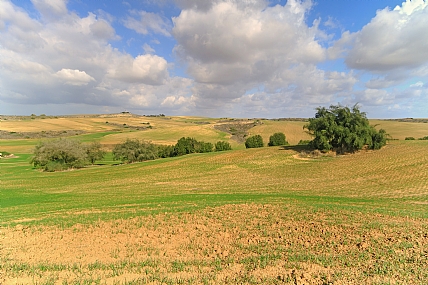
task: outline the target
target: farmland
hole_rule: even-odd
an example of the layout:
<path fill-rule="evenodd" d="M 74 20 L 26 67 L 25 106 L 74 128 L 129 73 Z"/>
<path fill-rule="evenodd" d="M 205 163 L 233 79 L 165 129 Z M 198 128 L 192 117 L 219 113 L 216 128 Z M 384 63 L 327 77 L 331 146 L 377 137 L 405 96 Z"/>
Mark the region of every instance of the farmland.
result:
<path fill-rule="evenodd" d="M 428 140 L 404 141 L 405 137 L 422 137 L 428 135 L 428 123 L 373 120 L 395 138 L 379 151 L 365 151 L 345 156 L 327 156 L 311 159 L 299 156 L 298 141 L 310 139 L 303 129 L 304 121 L 241 120 L 188 117 L 146 117 L 119 115 L 0 120 L 0 129 L 13 135 L 20 132 L 29 138 L 0 139 L 0 149 L 16 156 L 0 160 L 0 284 L 427 284 L 428 273 Z M 35 170 L 29 163 L 32 149 L 41 140 L 40 135 L 53 130 L 66 134 L 72 130 L 82 131 L 71 137 L 85 142 L 98 141 L 107 149 L 129 137 L 148 140 L 161 144 L 174 144 L 180 137 L 189 136 L 212 143 L 222 139 L 232 144 L 232 151 L 188 155 L 120 166 L 109 156 L 95 166 L 63 172 L 47 173 Z M 277 131 L 285 133 L 290 146 L 246 149 L 243 144 L 231 139 L 232 134 L 218 130 L 215 124 L 252 124 L 247 134 L 261 134 L 266 144 L 270 135 Z"/>

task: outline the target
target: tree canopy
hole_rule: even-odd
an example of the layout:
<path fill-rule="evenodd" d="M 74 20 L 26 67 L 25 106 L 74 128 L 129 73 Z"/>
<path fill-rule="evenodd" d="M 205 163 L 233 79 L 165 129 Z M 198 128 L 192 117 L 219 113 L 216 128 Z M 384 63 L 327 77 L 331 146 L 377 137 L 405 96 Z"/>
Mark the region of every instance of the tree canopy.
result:
<path fill-rule="evenodd" d="M 310 144 L 313 148 L 326 152 L 333 150 L 339 153 L 354 152 L 366 147 L 370 149 L 379 149 L 386 144 L 386 134 L 385 130 L 381 129 L 377 131 L 374 126 L 370 125 L 365 112 L 360 111 L 358 105 L 354 105 L 352 109 L 339 105 L 331 105 L 330 108 L 320 107 L 316 108 L 317 111 L 314 118 L 309 119 L 309 123 L 304 126 L 314 138 Z"/>
<path fill-rule="evenodd" d="M 248 137 L 245 142 L 246 149 L 247 148 L 257 148 L 262 147 L 264 146 L 263 139 L 261 136 L 262 135 L 253 135 L 255 136 Z"/>
<path fill-rule="evenodd" d="M 100 144 L 95 142 L 89 145 L 84 145 L 80 142 L 76 140 L 63 138 L 59 139 L 41 142 L 35 147 L 34 154 L 31 160 L 31 162 L 35 167 L 43 169 L 45 171 L 59 171 L 71 168 L 80 168 L 91 163 L 93 164 L 95 161 L 104 158 L 105 153 L 101 148 Z"/>
<path fill-rule="evenodd" d="M 268 146 L 281 146 L 286 145 L 289 143 L 286 141 L 286 137 L 285 134 L 281 132 L 277 132 L 270 136 Z"/>

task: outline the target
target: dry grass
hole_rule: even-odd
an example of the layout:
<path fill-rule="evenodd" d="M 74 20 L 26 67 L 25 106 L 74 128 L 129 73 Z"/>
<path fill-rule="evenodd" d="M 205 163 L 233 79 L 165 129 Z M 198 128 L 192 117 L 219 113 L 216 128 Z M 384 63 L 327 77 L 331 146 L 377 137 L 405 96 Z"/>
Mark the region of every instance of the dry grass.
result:
<path fill-rule="evenodd" d="M 396 139 L 403 140 L 407 137 L 413 137 L 417 139 L 423 137 L 428 136 L 428 123 L 404 122 L 395 121 L 375 120 L 370 120 L 371 125 L 377 125 L 376 128 L 378 129 L 382 128 L 386 130 L 388 134 L 392 136 L 392 138 Z"/>
<path fill-rule="evenodd" d="M 259 134 L 263 137 L 263 141 L 264 141 L 266 145 L 269 141 L 269 137 L 273 134 L 277 132 L 281 132 L 285 134 L 287 140 L 291 145 L 295 145 L 301 140 L 309 140 L 312 138 L 307 134 L 303 128 L 305 122 L 297 121 L 263 121 L 263 124 L 255 127 L 250 130 L 251 135 Z"/>

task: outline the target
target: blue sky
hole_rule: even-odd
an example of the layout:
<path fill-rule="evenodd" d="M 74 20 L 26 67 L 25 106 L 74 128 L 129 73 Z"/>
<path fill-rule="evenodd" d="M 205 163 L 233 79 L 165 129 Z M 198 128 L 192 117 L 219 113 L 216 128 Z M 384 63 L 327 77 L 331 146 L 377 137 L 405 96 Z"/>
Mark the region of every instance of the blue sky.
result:
<path fill-rule="evenodd" d="M 145 0 L 141 1 L 49 0 L 0 0 L 0 114 L 22 115 L 37 114 L 59 115 L 64 114 L 108 113 L 127 111 L 139 114 L 195 115 L 217 117 L 313 117 L 316 107 L 337 104 L 352 106 L 357 103 L 372 118 L 428 117 L 428 4 L 426 0 L 389 1 L 348 0 L 299 1 L 231 0 Z"/>

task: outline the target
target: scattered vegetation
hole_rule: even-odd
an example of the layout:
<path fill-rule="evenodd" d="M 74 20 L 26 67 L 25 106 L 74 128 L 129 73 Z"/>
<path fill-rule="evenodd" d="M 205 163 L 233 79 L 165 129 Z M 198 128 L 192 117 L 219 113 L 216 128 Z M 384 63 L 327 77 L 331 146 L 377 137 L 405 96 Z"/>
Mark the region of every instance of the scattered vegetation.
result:
<path fill-rule="evenodd" d="M 427 140 L 417 139 L 413 142 L 391 141 L 388 146 L 380 151 L 344 156 L 339 159 L 325 158 L 336 152 L 325 153 L 305 146 L 307 137 L 298 132 L 294 134 L 285 128 L 290 122 L 260 125 L 251 130 L 251 134 L 261 134 L 266 141 L 272 133 L 284 131 L 289 141 L 303 145 L 280 148 L 261 148 L 250 152 L 218 132 L 205 132 L 204 125 L 179 123 L 170 128 L 175 119 L 168 119 L 168 129 L 162 132 L 161 118 L 147 119 L 153 122 L 154 130 L 137 131 L 130 129 L 113 135 L 103 118 L 94 118 L 96 132 L 74 138 L 88 143 L 76 143 L 82 149 L 86 164 L 94 163 L 88 153 L 93 141 L 101 141 L 104 147 L 112 149 L 118 145 L 126 145 L 126 138 L 134 137 L 128 145 L 129 153 L 142 155 L 149 148 L 156 157 L 172 157 L 177 145 L 191 154 L 203 148 L 204 141 L 217 142 L 210 149 L 217 151 L 229 147 L 232 141 L 235 151 L 162 160 L 152 163 L 116 166 L 89 167 L 81 171 L 48 174 L 29 170 L 28 162 L 35 140 L 0 140 L 0 149 L 19 154 L 13 158 L 0 160 L 1 201 L 0 244 L 0 283 L 11 284 L 308 284 L 425 284 L 428 277 L 428 222 L 426 178 L 428 174 Z M 406 136 L 421 137 L 427 133 L 422 123 L 418 131 L 395 131 L 402 140 Z M 111 124 L 141 125 L 141 118 L 121 120 L 109 116 Z M 77 163 L 71 159 L 72 155 L 61 154 L 64 162 Z M 19 121 L 14 121 L 18 124 L 5 130 L 20 132 Z M 93 142 L 93 158 L 97 155 L 99 144 Z M 113 156 L 110 152 L 104 160 L 113 163 Z M 151 138 L 160 144 L 141 140 Z M 187 137 L 197 132 L 198 139 Z M 37 127 L 50 121 L 38 121 Z M 295 130 L 302 131 L 303 122 Z"/>
<path fill-rule="evenodd" d="M 355 152 L 366 147 L 370 149 L 379 149 L 386 144 L 386 131 L 382 129 L 378 131 L 370 125 L 365 113 L 360 111 L 358 105 L 354 105 L 352 109 L 338 105 L 333 105 L 328 108 L 322 107 L 318 107 L 314 118 L 309 119 L 309 123 L 304 126 L 314 138 L 310 145 L 314 148 L 326 152 L 333 150 L 339 153 Z"/>

